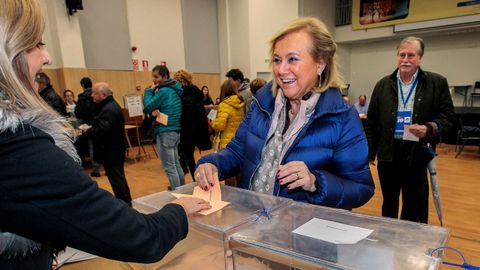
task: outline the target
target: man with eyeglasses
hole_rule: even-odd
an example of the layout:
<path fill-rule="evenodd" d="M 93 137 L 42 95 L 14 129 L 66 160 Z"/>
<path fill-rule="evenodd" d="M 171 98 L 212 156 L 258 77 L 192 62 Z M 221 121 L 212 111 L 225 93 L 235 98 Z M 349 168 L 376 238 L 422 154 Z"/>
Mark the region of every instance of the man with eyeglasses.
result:
<path fill-rule="evenodd" d="M 441 136 L 451 127 L 454 120 L 454 109 L 446 78 L 436 73 L 425 71 L 420 68 L 421 59 L 424 53 L 424 43 L 422 39 L 417 37 L 407 37 L 401 41 L 397 49 L 397 62 L 398 68 L 391 74 L 381 79 L 374 88 L 368 111 L 367 122 L 367 135 L 369 143 L 369 158 L 373 166 L 376 157 L 378 164 L 377 168 L 383 197 L 382 215 L 386 217 L 398 218 L 400 192 L 402 196 L 402 204 L 401 219 L 417 222 L 428 223 L 428 201 L 429 193 L 426 167 L 434 155 L 435 144 L 439 142 Z"/>

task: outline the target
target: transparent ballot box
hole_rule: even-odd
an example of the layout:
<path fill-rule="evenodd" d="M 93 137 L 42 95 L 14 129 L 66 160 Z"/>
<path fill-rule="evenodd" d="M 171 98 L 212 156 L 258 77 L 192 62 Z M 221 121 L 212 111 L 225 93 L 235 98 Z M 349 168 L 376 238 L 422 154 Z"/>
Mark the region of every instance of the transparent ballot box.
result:
<path fill-rule="evenodd" d="M 437 247 L 445 244 L 448 239 L 449 231 L 444 228 L 423 224 L 358 214 L 348 211 L 295 202 L 270 214 L 270 218 L 255 222 L 238 231 L 230 237 L 230 247 L 233 252 L 232 260 L 235 270 L 258 269 L 357 269 L 437 269 L 441 262 L 441 257 L 430 257 L 430 251 Z"/>
<path fill-rule="evenodd" d="M 266 209 L 270 211 L 293 202 L 288 199 L 266 195 L 246 190 L 223 185 L 221 184 L 222 200 L 231 203 L 222 209 L 209 215 L 205 215 L 197 214 L 189 216 L 189 233 L 186 239 L 177 244 L 160 262 L 154 264 L 144 265 L 143 268 L 134 268 L 137 269 L 180 269 L 185 270 L 192 269 L 196 270 L 201 269 L 232 269 L 231 258 L 231 252 L 228 252 L 228 236 L 240 229 L 247 224 L 256 219 Z M 166 204 L 176 199 L 170 192 L 164 191 L 133 200 L 134 207 L 141 207 L 146 214 L 151 208 L 155 211 L 162 208 Z M 192 194 L 196 184 L 194 183 L 177 188 L 173 193 Z"/>

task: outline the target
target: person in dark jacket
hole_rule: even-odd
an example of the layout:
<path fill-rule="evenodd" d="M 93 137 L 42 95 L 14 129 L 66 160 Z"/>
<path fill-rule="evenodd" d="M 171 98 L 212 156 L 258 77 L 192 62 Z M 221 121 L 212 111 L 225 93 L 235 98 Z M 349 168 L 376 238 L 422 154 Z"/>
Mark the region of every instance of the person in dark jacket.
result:
<path fill-rule="evenodd" d="M 203 105 L 206 106 L 213 105 L 213 101 L 209 93 L 209 89 L 208 86 L 204 85 L 201 90 L 203 94 Z"/>
<path fill-rule="evenodd" d="M 77 118 L 79 124 L 92 125 L 93 120 L 95 116 L 95 107 L 94 102 L 92 96 L 92 82 L 89 77 L 85 77 L 80 80 L 80 84 L 85 91 L 78 95 L 78 99 L 75 108 L 75 115 Z M 88 153 L 90 157 L 92 164 L 92 171 L 89 176 L 96 177 L 100 177 L 100 165 L 93 158 L 95 154 L 94 153 L 93 141 L 87 138 L 87 144 L 81 144 L 81 147 L 88 147 Z M 87 152 L 83 149 L 81 149 L 80 153 Z"/>
<path fill-rule="evenodd" d="M 208 150 L 212 148 L 208 127 L 208 122 L 203 101 L 204 96 L 200 89 L 192 83 L 192 76 L 188 71 L 183 69 L 178 71 L 174 74 L 174 80 L 178 81 L 182 86 L 183 90 L 182 97 L 181 132 L 179 148 L 180 162 L 184 173 L 190 172 L 194 181 L 195 161 L 194 155 L 195 147 L 197 147 L 201 150 Z"/>
<path fill-rule="evenodd" d="M 390 75 L 383 78 L 375 85 L 368 111 L 367 122 L 367 133 L 369 144 L 369 158 L 372 164 L 377 157 L 378 164 L 377 168 L 383 197 L 382 215 L 387 217 L 398 218 L 400 192 L 402 195 L 402 205 L 401 219 L 424 223 L 428 223 L 428 202 L 429 196 L 427 174 L 427 165 L 434 155 L 433 148 L 440 138 L 452 125 L 454 118 L 454 109 L 448 86 L 447 80 L 439 74 L 422 70 L 420 65 L 424 50 L 423 40 L 417 37 L 407 37 L 401 41 L 397 49 L 397 60 L 398 68 Z"/>
<path fill-rule="evenodd" d="M 75 115 L 79 121 L 83 124 L 91 125 L 93 121 L 95 114 L 95 107 L 92 96 L 92 82 L 89 77 L 85 77 L 80 80 L 80 84 L 84 91 L 78 95 L 77 104 L 75 108 Z"/>
<path fill-rule="evenodd" d="M 213 154 L 204 156 L 199 160 L 196 175 L 197 182 L 202 188 L 209 190 L 213 184 L 216 171 L 221 180 L 241 172 L 240 187 L 267 194 L 285 197 L 304 202 L 339 208 L 350 209 L 364 205 L 374 194 L 374 185 L 369 167 L 367 142 L 361 122 L 355 109 L 342 100 L 340 90 L 342 83 L 338 72 L 335 58 L 336 44 L 324 24 L 316 18 L 308 17 L 294 20 L 272 39 L 270 53 L 274 82 L 266 85 L 257 92 L 251 107 L 232 140 L 226 147 Z"/>
<path fill-rule="evenodd" d="M 51 63 L 51 59 L 41 40 L 46 24 L 37 0 L 0 0 L 0 23 L 1 35 L 16 38 L 0 39 L 0 48 L 10 48 L 2 51 L 0 59 L 0 263 L 1 270 L 51 270 L 54 254 L 68 246 L 111 259 L 144 263 L 158 261 L 178 242 L 186 237 L 188 230 L 187 215 L 210 207 L 204 200 L 185 198 L 177 200 L 152 214 L 141 214 L 102 189 L 84 173 L 72 142 L 73 129 L 64 118 L 60 116 L 42 100 L 35 88 L 35 75 L 43 66 Z"/>
<path fill-rule="evenodd" d="M 107 83 L 101 82 L 94 85 L 92 91 L 92 98 L 96 105 L 96 116 L 93 121 L 92 126 L 86 130 L 86 135 L 93 140 L 94 150 L 94 161 L 103 165 L 107 176 L 116 197 L 124 201 L 131 206 L 131 197 L 130 192 L 124 171 L 125 151 L 125 134 L 123 113 L 121 108 L 114 99 L 112 91 Z"/>
<path fill-rule="evenodd" d="M 57 94 L 51 84 L 50 79 L 45 73 L 39 72 L 36 76 L 35 80 L 38 86 L 38 91 L 40 95 L 46 103 L 61 115 L 63 116 L 67 116 L 66 107 L 64 103 L 62 98 Z"/>

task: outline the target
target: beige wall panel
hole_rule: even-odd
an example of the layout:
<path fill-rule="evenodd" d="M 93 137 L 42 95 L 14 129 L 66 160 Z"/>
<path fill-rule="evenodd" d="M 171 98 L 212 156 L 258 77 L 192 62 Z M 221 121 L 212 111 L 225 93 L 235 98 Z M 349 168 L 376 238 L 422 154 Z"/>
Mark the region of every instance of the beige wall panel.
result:
<path fill-rule="evenodd" d="M 208 86 L 210 95 L 215 103 L 215 98 L 219 97 L 220 93 L 220 87 L 222 82 L 219 74 L 201 73 L 195 73 L 197 74 L 192 74 L 193 79 L 193 83 L 199 87 L 200 88 L 204 85 Z"/>
<path fill-rule="evenodd" d="M 44 69 L 44 72 L 50 77 L 52 85 L 61 97 L 65 88 L 74 91 L 76 98 L 83 90 L 80 85 L 80 80 L 84 77 L 90 77 L 94 83 L 103 81 L 110 84 L 114 93 L 114 97 L 121 106 L 124 107 L 123 98 L 126 95 L 136 94 L 143 95 L 144 89 L 152 84 L 151 71 L 126 71 L 104 70 L 90 70 L 82 68 L 62 68 L 58 69 Z M 214 99 L 220 95 L 220 90 L 221 80 L 219 74 L 202 73 L 192 74 L 194 84 L 201 88 L 204 84 L 209 87 L 211 97 Z M 140 86 L 140 91 L 136 91 L 136 86 Z M 171 77 L 173 77 L 174 72 L 171 72 Z"/>
<path fill-rule="evenodd" d="M 44 69 L 42 70 L 50 79 L 51 84 L 57 93 L 62 97 L 63 97 L 63 93 L 64 89 L 63 90 L 62 83 L 63 83 L 60 79 L 58 75 L 57 69 Z"/>
<path fill-rule="evenodd" d="M 85 68 L 61 68 L 57 71 L 59 78 L 60 84 L 63 90 L 68 89 L 72 90 L 75 94 L 76 97 L 77 95 L 83 92 L 83 90 L 80 84 L 80 80 L 84 77 L 88 77 L 88 70 Z"/>
<path fill-rule="evenodd" d="M 109 83 L 113 91 L 115 100 L 119 103 L 121 107 L 125 107 L 124 106 L 123 98 L 125 95 L 136 94 L 135 88 L 135 84 L 134 75 L 132 71 L 125 71 L 103 70 L 89 70 L 88 73 L 89 77 L 92 79 L 93 83 L 100 82 L 105 82 Z"/>
<path fill-rule="evenodd" d="M 144 90 L 145 89 L 152 84 L 152 72 L 150 71 L 135 71 L 133 72 L 134 78 L 135 86 L 140 86 L 141 91 L 140 92 L 142 95 Z"/>

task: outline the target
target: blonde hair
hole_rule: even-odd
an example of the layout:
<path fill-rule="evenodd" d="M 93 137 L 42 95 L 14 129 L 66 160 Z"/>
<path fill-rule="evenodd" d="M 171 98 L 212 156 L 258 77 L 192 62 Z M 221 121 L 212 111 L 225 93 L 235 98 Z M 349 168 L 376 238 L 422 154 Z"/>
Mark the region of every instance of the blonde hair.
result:
<path fill-rule="evenodd" d="M 311 56 L 317 61 L 321 59 L 325 62 L 326 66 L 319 79 L 320 85 L 311 90 L 315 92 L 322 92 L 332 87 L 339 89 L 343 84 L 343 80 L 338 70 L 338 64 L 336 58 L 336 54 L 337 46 L 331 34 L 323 22 L 313 17 L 301 17 L 292 21 L 281 29 L 270 41 L 270 64 L 273 70 L 273 62 L 276 43 L 292 33 L 302 31 L 306 31 L 311 38 L 312 42 L 310 52 Z M 273 80 L 272 91 L 275 96 L 279 87 L 274 79 Z"/>
<path fill-rule="evenodd" d="M 260 78 L 256 78 L 250 82 L 250 89 L 253 94 L 257 93 L 255 92 L 257 91 L 267 83 L 264 79 Z"/>
<path fill-rule="evenodd" d="M 191 73 L 184 69 L 180 69 L 182 70 L 178 70 L 174 75 L 173 78 L 180 83 L 185 86 L 189 86 L 192 85 L 192 77 Z"/>
<path fill-rule="evenodd" d="M 33 76 L 30 73 L 27 57 L 27 51 L 38 46 L 41 41 L 45 26 L 45 21 L 37 0 L 0 0 L 0 45 L 0 102 L 7 102 L 14 111 L 21 117 L 24 113 L 34 114 L 38 117 L 49 117 L 51 122 L 55 122 L 58 126 L 58 130 L 68 136 L 74 135 L 73 128 L 60 115 L 46 104 L 37 92 Z"/>

